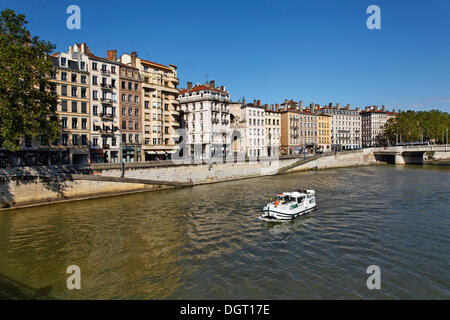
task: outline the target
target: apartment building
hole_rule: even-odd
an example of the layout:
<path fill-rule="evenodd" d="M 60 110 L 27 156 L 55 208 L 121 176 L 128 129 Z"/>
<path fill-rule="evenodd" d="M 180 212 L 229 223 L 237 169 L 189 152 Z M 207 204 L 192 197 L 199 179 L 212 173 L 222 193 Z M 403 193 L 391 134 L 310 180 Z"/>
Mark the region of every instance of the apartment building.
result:
<path fill-rule="evenodd" d="M 372 147 L 381 146 L 383 143 L 383 134 L 384 126 L 388 119 L 395 117 L 395 112 L 390 112 L 386 110 L 384 105 L 380 108 L 377 106 L 367 106 L 365 110 L 360 113 L 361 117 L 362 139 L 362 147 Z"/>
<path fill-rule="evenodd" d="M 245 121 L 245 125 L 246 129 L 244 133 L 245 137 L 245 152 L 246 156 L 251 158 L 256 157 L 261 157 L 266 155 L 265 148 L 265 112 L 264 107 L 261 106 L 260 100 L 256 100 L 252 103 L 245 104 L 241 106 L 241 119 Z"/>
<path fill-rule="evenodd" d="M 117 94 L 118 96 L 118 83 L 119 63 L 110 59 L 95 56 L 86 44 L 82 43 L 73 45 L 73 51 L 82 56 L 86 56 L 90 79 L 90 94 L 89 98 L 90 104 L 90 160 L 93 163 L 119 163 L 120 130 Z"/>
<path fill-rule="evenodd" d="M 88 60 L 86 56 L 81 53 L 77 43 L 66 52 L 57 53 L 51 56 L 52 61 L 55 72 L 52 77 L 53 89 L 58 95 L 57 112 L 61 125 L 61 135 L 59 144 L 62 148 L 61 152 L 56 152 L 40 150 L 40 163 L 87 164 L 89 160 L 90 120 L 90 91 L 88 65 Z"/>
<path fill-rule="evenodd" d="M 317 131 L 318 135 L 318 144 L 319 148 L 322 152 L 326 152 L 331 151 L 331 116 L 327 114 L 320 113 L 318 116 L 318 127 Z"/>
<path fill-rule="evenodd" d="M 317 109 L 314 110 L 315 106 L 310 106 L 310 108 L 305 109 L 301 106 L 299 106 L 299 133 L 300 139 L 299 144 L 303 151 L 308 150 L 306 151 L 313 152 L 318 145 L 318 118 Z"/>
<path fill-rule="evenodd" d="M 141 102 L 142 110 L 141 114 L 142 138 L 143 143 L 142 148 L 143 155 L 142 159 L 146 161 L 171 159 L 173 154 L 178 151 L 178 141 L 179 137 L 177 131 L 180 126 L 179 112 L 177 110 L 179 103 L 178 99 L 179 91 L 177 87 L 179 81 L 177 77 L 177 67 L 173 65 L 167 66 L 147 60 L 139 58 L 135 51 L 130 54 L 123 54 L 120 58 L 121 63 L 135 68 L 139 71 L 141 78 Z"/>
<path fill-rule="evenodd" d="M 281 138 L 280 153 L 286 155 L 290 155 L 295 154 L 300 152 L 300 141 L 299 136 L 300 126 L 300 112 L 293 106 L 291 106 L 285 102 L 282 105 L 283 108 L 280 110 L 281 124 Z"/>
<path fill-rule="evenodd" d="M 120 115 L 122 150 L 122 156 L 123 162 L 140 162 L 142 159 L 142 110 L 141 77 L 138 69 L 121 63 L 120 65 L 119 82 Z M 112 52 L 111 57 L 115 56 L 117 52 Z"/>
<path fill-rule="evenodd" d="M 264 127 L 265 133 L 265 154 L 270 157 L 273 156 L 280 156 L 281 131 L 281 116 L 280 112 L 279 112 L 274 109 L 274 105 L 271 105 L 270 108 L 265 104 L 265 129 Z"/>
<path fill-rule="evenodd" d="M 351 109 L 349 104 L 342 108 L 339 103 L 333 106 L 331 102 L 328 106 L 321 108 L 321 112 L 331 116 L 332 149 L 341 150 L 341 149 L 348 150 L 361 148 L 362 144 L 361 137 L 361 117 L 359 108 Z"/>
<path fill-rule="evenodd" d="M 231 101 L 230 94 L 224 86 L 216 88 L 213 80 L 208 83 L 192 86 L 192 82 L 188 82 L 186 89 L 181 89 L 178 99 L 180 103 L 178 109 L 180 113 L 181 123 L 182 129 L 186 130 L 186 142 L 187 156 L 197 159 L 221 158 L 229 155 L 231 151 L 230 107 Z"/>
<path fill-rule="evenodd" d="M 239 102 L 233 103 L 233 102 L 229 104 L 230 110 L 230 129 L 232 137 L 231 138 L 231 145 L 232 143 L 231 149 L 233 153 L 236 157 L 245 157 L 246 145 L 246 140 L 247 124 L 246 119 L 242 119 L 241 109 L 242 105 L 241 101 L 237 101 Z M 243 99 L 243 103 L 245 104 L 245 99 Z"/>

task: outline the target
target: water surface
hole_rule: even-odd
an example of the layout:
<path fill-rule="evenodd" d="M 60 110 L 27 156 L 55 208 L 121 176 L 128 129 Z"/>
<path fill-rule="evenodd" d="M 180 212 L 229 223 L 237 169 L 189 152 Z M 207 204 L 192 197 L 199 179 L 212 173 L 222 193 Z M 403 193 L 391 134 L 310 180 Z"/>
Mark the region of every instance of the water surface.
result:
<path fill-rule="evenodd" d="M 450 166 L 442 162 L 440 166 L 380 166 L 314 171 L 194 187 L 137 194 L 8 211 L 0 214 L 0 278 L 11 279 L 32 288 L 47 287 L 51 297 L 66 299 L 358 299 L 450 298 L 449 262 L 450 252 L 449 230 L 450 224 Z M 302 187 L 316 189 L 318 209 L 312 213 L 288 223 L 267 223 L 257 219 L 261 209 L 276 193 Z M 73 264 L 81 268 L 82 290 L 66 289 L 66 267 Z M 381 267 L 381 290 L 368 290 L 366 268 L 374 264 Z"/>

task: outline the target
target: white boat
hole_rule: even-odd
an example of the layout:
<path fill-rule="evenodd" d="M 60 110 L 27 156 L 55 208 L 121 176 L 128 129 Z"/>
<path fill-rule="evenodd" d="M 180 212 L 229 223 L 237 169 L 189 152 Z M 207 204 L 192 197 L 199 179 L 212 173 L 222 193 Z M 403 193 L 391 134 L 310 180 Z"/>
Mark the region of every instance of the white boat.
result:
<path fill-rule="evenodd" d="M 316 208 L 315 194 L 315 190 L 298 190 L 291 192 L 285 192 L 278 195 L 276 200 L 267 204 L 263 209 L 263 213 L 260 218 L 261 219 L 266 221 L 281 220 L 291 220 L 295 218 L 311 211 Z"/>

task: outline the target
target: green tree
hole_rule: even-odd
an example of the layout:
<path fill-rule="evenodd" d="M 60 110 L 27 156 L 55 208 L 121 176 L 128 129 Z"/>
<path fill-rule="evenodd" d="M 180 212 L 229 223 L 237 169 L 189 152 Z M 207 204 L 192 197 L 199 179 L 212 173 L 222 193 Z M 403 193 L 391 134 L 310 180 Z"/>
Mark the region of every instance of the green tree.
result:
<path fill-rule="evenodd" d="M 55 47 L 52 43 L 40 40 L 36 37 L 32 37 L 26 27 L 27 22 L 24 15 L 16 14 L 13 10 L 5 9 L 0 14 L 0 134 L 2 145 L 12 151 L 20 150 L 20 142 L 23 137 L 41 137 L 46 141 L 55 141 L 59 136 L 59 127 L 56 112 L 57 95 L 51 91 L 50 75 L 54 72 L 50 56 Z"/>
<path fill-rule="evenodd" d="M 437 143 L 444 143 L 446 138 L 445 134 L 450 125 L 450 116 L 448 113 L 437 110 L 423 111 L 416 112 L 409 110 L 408 111 L 399 113 L 394 119 L 389 119 L 384 128 L 384 137 L 392 143 L 396 141 L 397 136 L 400 137 L 403 142 L 417 142 L 422 140 L 425 141 L 433 141 Z"/>

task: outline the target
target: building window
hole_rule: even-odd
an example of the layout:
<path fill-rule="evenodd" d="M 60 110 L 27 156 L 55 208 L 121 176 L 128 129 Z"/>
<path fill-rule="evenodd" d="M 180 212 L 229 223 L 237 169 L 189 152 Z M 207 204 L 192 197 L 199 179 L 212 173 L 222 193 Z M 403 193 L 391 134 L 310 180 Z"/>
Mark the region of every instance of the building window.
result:
<path fill-rule="evenodd" d="M 68 135 L 66 134 L 62 134 L 62 145 L 67 145 L 68 143 Z"/>
<path fill-rule="evenodd" d="M 88 141 L 87 139 L 87 135 L 83 134 L 81 137 L 82 146 L 83 144 L 84 146 L 87 145 Z"/>
<path fill-rule="evenodd" d="M 67 81 L 67 73 L 65 72 L 61 72 L 61 80 L 63 81 Z"/>
<path fill-rule="evenodd" d="M 66 117 L 62 117 L 61 120 L 61 125 L 63 129 L 67 129 L 68 125 L 68 118 Z"/>
<path fill-rule="evenodd" d="M 62 100 L 61 103 L 61 112 L 67 112 L 67 102 L 66 100 Z"/>
<path fill-rule="evenodd" d="M 96 106 L 93 106 L 93 114 L 96 115 L 98 114 L 98 106 L 94 105 Z"/>
<path fill-rule="evenodd" d="M 94 100 L 98 100 L 98 92 L 94 90 L 93 93 L 93 98 Z"/>
<path fill-rule="evenodd" d="M 71 89 L 71 93 L 72 97 L 77 97 L 77 88 L 76 86 L 72 86 Z"/>
<path fill-rule="evenodd" d="M 74 129 L 78 128 L 78 122 L 77 120 L 79 119 L 75 118 L 72 118 L 72 129 Z"/>
<path fill-rule="evenodd" d="M 72 73 L 71 76 L 71 82 L 77 82 L 77 74 Z"/>
<path fill-rule="evenodd" d="M 74 146 L 78 145 L 78 135 L 74 134 L 73 136 L 72 134 L 72 145 L 74 145 Z"/>
<path fill-rule="evenodd" d="M 86 118 L 82 118 L 82 129 L 87 129 L 87 119 Z"/>
<path fill-rule="evenodd" d="M 93 76 L 92 79 L 93 84 L 97 85 L 98 78 L 96 77 L 98 76 Z"/>
<path fill-rule="evenodd" d="M 93 70 L 97 70 L 97 63 L 95 62 L 92 63 L 92 68 Z"/>
<path fill-rule="evenodd" d="M 67 96 L 67 86 L 65 85 L 61 85 L 61 95 L 63 96 Z"/>
<path fill-rule="evenodd" d="M 61 57 L 61 66 L 65 66 L 66 64 L 66 58 Z"/>
<path fill-rule="evenodd" d="M 86 102 L 82 102 L 81 105 L 81 113 L 87 113 L 87 104 Z"/>

